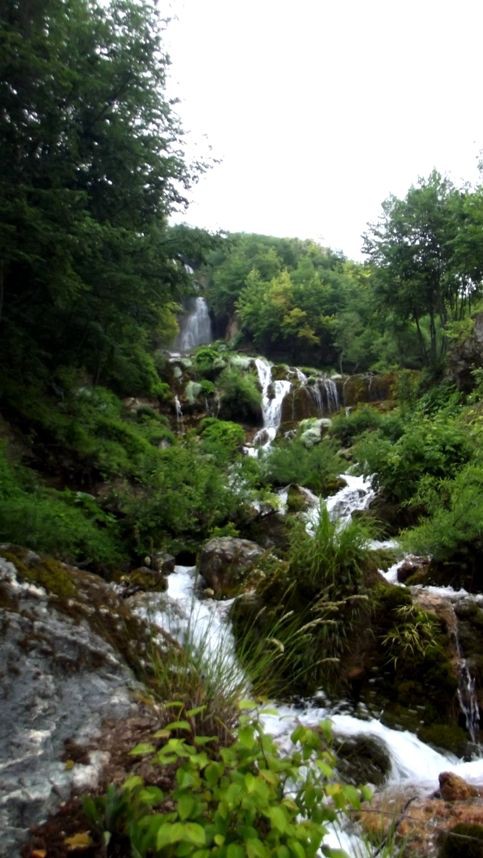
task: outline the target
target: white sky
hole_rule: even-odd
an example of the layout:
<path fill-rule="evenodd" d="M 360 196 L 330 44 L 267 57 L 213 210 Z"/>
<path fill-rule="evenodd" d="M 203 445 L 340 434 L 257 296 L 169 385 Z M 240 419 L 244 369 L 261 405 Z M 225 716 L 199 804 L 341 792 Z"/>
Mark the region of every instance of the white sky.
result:
<path fill-rule="evenodd" d="M 483 146 L 483 0 L 242 0 L 163 0 L 174 18 L 165 36 L 172 62 L 170 92 L 182 99 L 177 109 L 190 138 L 190 150 L 203 155 L 211 145 L 213 157 L 221 159 L 195 186 L 188 211 L 176 219 L 205 228 L 313 238 L 354 258 L 360 258 L 361 232 L 379 216 L 380 204 L 391 192 L 403 197 L 411 184 L 435 167 L 457 181 L 477 181 L 477 162 Z"/>

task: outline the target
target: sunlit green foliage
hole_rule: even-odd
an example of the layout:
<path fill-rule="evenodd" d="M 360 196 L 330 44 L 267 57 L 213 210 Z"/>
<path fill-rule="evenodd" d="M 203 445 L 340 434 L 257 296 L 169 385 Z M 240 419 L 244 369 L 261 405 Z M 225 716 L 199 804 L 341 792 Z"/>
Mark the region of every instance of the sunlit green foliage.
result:
<path fill-rule="evenodd" d="M 328 830 L 328 824 L 349 809 L 360 808 L 362 799 L 370 797 L 370 790 L 330 783 L 333 761 L 328 745 L 330 730 L 324 723 L 317 730 L 300 725 L 291 733 L 291 751 L 282 753 L 271 736 L 265 732 L 260 720 L 242 715 L 236 737 L 232 743 L 218 750 L 214 744 L 215 736 L 197 736 L 192 719 L 174 721 L 154 735 L 152 741 L 139 744 L 130 752 L 136 756 L 147 757 L 155 767 L 176 764 L 176 784 L 172 794 L 172 810 L 163 809 L 164 794 L 157 786 L 146 786 L 140 776 L 130 776 L 121 789 L 111 786 L 105 797 L 85 799 L 84 808 L 92 825 L 102 833 L 108 843 L 120 837 L 138 858 L 150 855 L 234 858 L 255 858 L 316 856 Z M 345 854 L 324 846 L 325 855 Z"/>
<path fill-rule="evenodd" d="M 262 459 L 261 466 L 264 480 L 276 486 L 282 486 L 292 483 L 301 485 L 319 494 L 327 493 L 329 487 L 334 478 L 343 470 L 343 463 L 337 452 L 335 444 L 329 440 L 325 439 L 311 447 L 307 447 L 299 437 L 294 439 L 282 442 L 279 446 L 274 447 L 267 456 Z"/>

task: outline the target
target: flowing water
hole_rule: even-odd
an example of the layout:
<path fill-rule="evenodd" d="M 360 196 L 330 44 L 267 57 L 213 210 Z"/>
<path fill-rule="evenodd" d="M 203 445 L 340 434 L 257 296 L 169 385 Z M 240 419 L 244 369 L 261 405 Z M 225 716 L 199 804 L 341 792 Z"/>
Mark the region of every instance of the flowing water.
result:
<path fill-rule="evenodd" d="M 212 342 L 212 332 L 211 321 L 207 304 L 203 297 L 198 296 L 191 303 L 191 307 L 181 321 L 180 326 L 180 330 L 172 348 L 173 352 L 187 353 L 201 345 Z"/>
<path fill-rule="evenodd" d="M 254 438 L 254 445 L 259 447 L 268 448 L 275 438 L 281 422 L 283 401 L 291 387 L 291 383 L 288 379 L 278 380 L 272 380 L 272 366 L 265 358 L 256 358 L 255 362 L 262 394 L 262 404 L 263 428 L 258 431 Z"/>
<path fill-rule="evenodd" d="M 298 722 L 314 727 L 324 720 L 330 720 L 334 734 L 338 737 L 370 736 L 387 752 L 390 762 L 390 770 L 385 786 L 411 787 L 415 793 L 429 794 L 438 787 L 438 774 L 444 771 L 452 771 L 473 783 L 481 783 L 483 779 L 483 758 L 464 761 L 451 754 L 438 751 L 423 742 L 413 733 L 388 727 L 363 711 L 349 711 L 349 706 L 325 704 L 322 694 L 317 700 L 307 701 L 299 706 L 287 705 L 276 705 L 276 713 L 261 714 L 266 730 L 276 737 L 281 747 L 289 747 L 291 733 Z M 237 685 L 245 685 L 249 694 L 249 682 L 245 679 L 237 661 L 229 617 L 229 611 L 233 600 L 223 602 L 199 598 L 196 567 L 177 566 L 175 572 L 168 577 L 167 597 L 171 606 L 169 610 L 152 618 L 182 642 L 188 639 L 202 650 L 209 663 L 222 664 Z M 374 495 L 370 480 L 345 474 L 346 486 L 326 501 L 331 515 L 342 523 L 349 519 L 352 511 L 367 508 Z M 357 833 L 333 830 L 326 843 L 343 849 L 354 858 L 367 852 L 362 849 Z M 475 739 L 477 726 L 475 710 L 474 684 L 469 674 L 464 674 L 466 697 L 461 690 L 461 705 L 469 710 L 469 726 L 473 725 Z M 455 591 L 450 588 L 419 588 L 431 592 L 434 596 L 457 600 L 468 596 L 465 591 Z M 387 580 L 396 580 L 398 563 L 384 574 Z M 314 506 L 318 499 L 313 496 Z"/>

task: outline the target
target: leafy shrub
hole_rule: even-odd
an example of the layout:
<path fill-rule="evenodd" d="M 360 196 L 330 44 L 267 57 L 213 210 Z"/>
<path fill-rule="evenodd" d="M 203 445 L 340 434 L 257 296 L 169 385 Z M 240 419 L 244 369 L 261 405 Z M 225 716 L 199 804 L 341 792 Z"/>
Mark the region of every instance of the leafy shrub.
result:
<path fill-rule="evenodd" d="M 328 491 L 331 482 L 342 471 L 343 465 L 342 461 L 337 454 L 334 443 L 326 439 L 311 447 L 307 447 L 299 437 L 292 440 L 284 442 L 279 446 L 272 449 L 267 457 L 262 460 L 262 470 L 265 482 L 280 486 L 296 483 L 310 489 L 318 494 L 322 494 Z"/>
<path fill-rule="evenodd" d="M 244 442 L 245 438 L 245 433 L 242 427 L 238 424 L 233 422 L 221 420 L 211 417 L 207 417 L 202 420 L 200 426 L 200 433 L 203 444 L 203 449 L 212 454 L 220 457 L 221 461 L 225 461 L 233 458 L 234 454 L 240 449 Z"/>
<path fill-rule="evenodd" d="M 379 430 L 383 436 L 395 441 L 403 434 L 404 424 L 401 417 L 397 411 L 389 414 L 383 414 L 371 407 L 358 408 L 346 415 L 341 413 L 333 418 L 330 432 L 338 439 L 339 443 L 346 447 L 351 446 L 355 439 L 364 432 L 370 430 Z"/>
<path fill-rule="evenodd" d="M 470 459 L 473 450 L 467 431 L 454 420 L 450 420 L 444 414 L 432 419 L 417 418 L 411 422 L 404 433 L 395 443 L 384 437 L 380 431 L 368 433 L 356 444 L 355 455 L 363 465 L 365 472 L 375 474 L 376 484 L 382 487 L 387 497 L 398 502 L 408 502 L 416 495 L 421 479 L 425 476 L 443 478 L 456 473 L 461 466 Z"/>
<path fill-rule="evenodd" d="M 265 733 L 260 720 L 242 716 L 235 741 L 217 751 L 209 750 L 216 737 L 197 736 L 189 720 L 176 721 L 159 731 L 152 739 L 165 742 L 159 750 L 152 743 L 142 743 L 131 751 L 134 756 L 148 757 L 155 766 L 176 765 L 176 784 L 170 797 L 170 809 L 166 809 L 164 793 L 157 786 L 146 786 L 140 776 L 130 776 L 121 789 L 111 788 L 106 797 L 85 799 L 84 808 L 92 824 L 105 833 L 116 833 L 125 838 L 135 856 L 190 856 L 204 858 L 214 855 L 224 858 L 292 858 L 317 855 L 331 822 L 342 812 L 350 808 L 360 808 L 362 798 L 370 798 L 369 790 L 329 783 L 333 770 L 333 758 L 327 746 L 329 728 L 325 723 L 315 730 L 299 724 L 291 735 L 290 753 L 281 753 L 272 737 Z M 335 854 L 326 846 L 324 854 Z"/>
<path fill-rule="evenodd" d="M 425 500 L 430 515 L 417 526 L 403 534 L 403 542 L 410 550 L 423 554 L 431 554 L 436 562 L 448 562 L 460 555 L 468 564 L 473 554 L 475 561 L 483 551 L 483 465 L 477 462 L 466 465 L 453 480 L 434 481 L 428 489 Z"/>
<path fill-rule="evenodd" d="M 11 464 L 7 459 L 4 448 L 0 447 L 0 540 L 24 545 L 32 549 L 60 555 L 65 560 L 75 563 L 86 563 L 98 567 L 113 567 L 125 560 L 125 554 L 122 548 L 118 524 L 112 516 L 102 511 L 92 496 L 79 492 L 57 491 L 43 487 L 31 471 Z"/>
<path fill-rule="evenodd" d="M 196 352 L 193 358 L 194 367 L 198 374 L 206 378 L 211 380 L 219 374 L 222 369 L 226 366 L 226 344 L 211 344 L 209 345 L 201 346 Z"/>
<path fill-rule="evenodd" d="M 226 419 L 234 419 L 257 424 L 261 422 L 261 393 L 254 375 L 233 367 L 227 367 L 220 375 L 218 383 L 221 394 L 221 415 Z"/>

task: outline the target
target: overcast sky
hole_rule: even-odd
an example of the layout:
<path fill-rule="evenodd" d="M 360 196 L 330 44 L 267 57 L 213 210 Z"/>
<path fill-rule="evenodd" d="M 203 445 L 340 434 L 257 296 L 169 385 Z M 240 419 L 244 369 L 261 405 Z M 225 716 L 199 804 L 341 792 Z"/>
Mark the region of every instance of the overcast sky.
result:
<path fill-rule="evenodd" d="M 164 0 L 173 18 L 165 35 L 172 62 L 169 92 L 181 98 L 177 110 L 189 135 L 190 151 L 203 155 L 211 145 L 213 156 L 221 160 L 194 188 L 189 209 L 179 220 L 213 230 L 244 231 L 315 239 L 354 258 L 360 258 L 361 235 L 368 221 L 378 218 L 381 203 L 391 192 L 403 197 L 411 184 L 435 167 L 458 181 L 478 181 L 477 162 L 483 147 L 483 0 L 254 0 Z"/>

